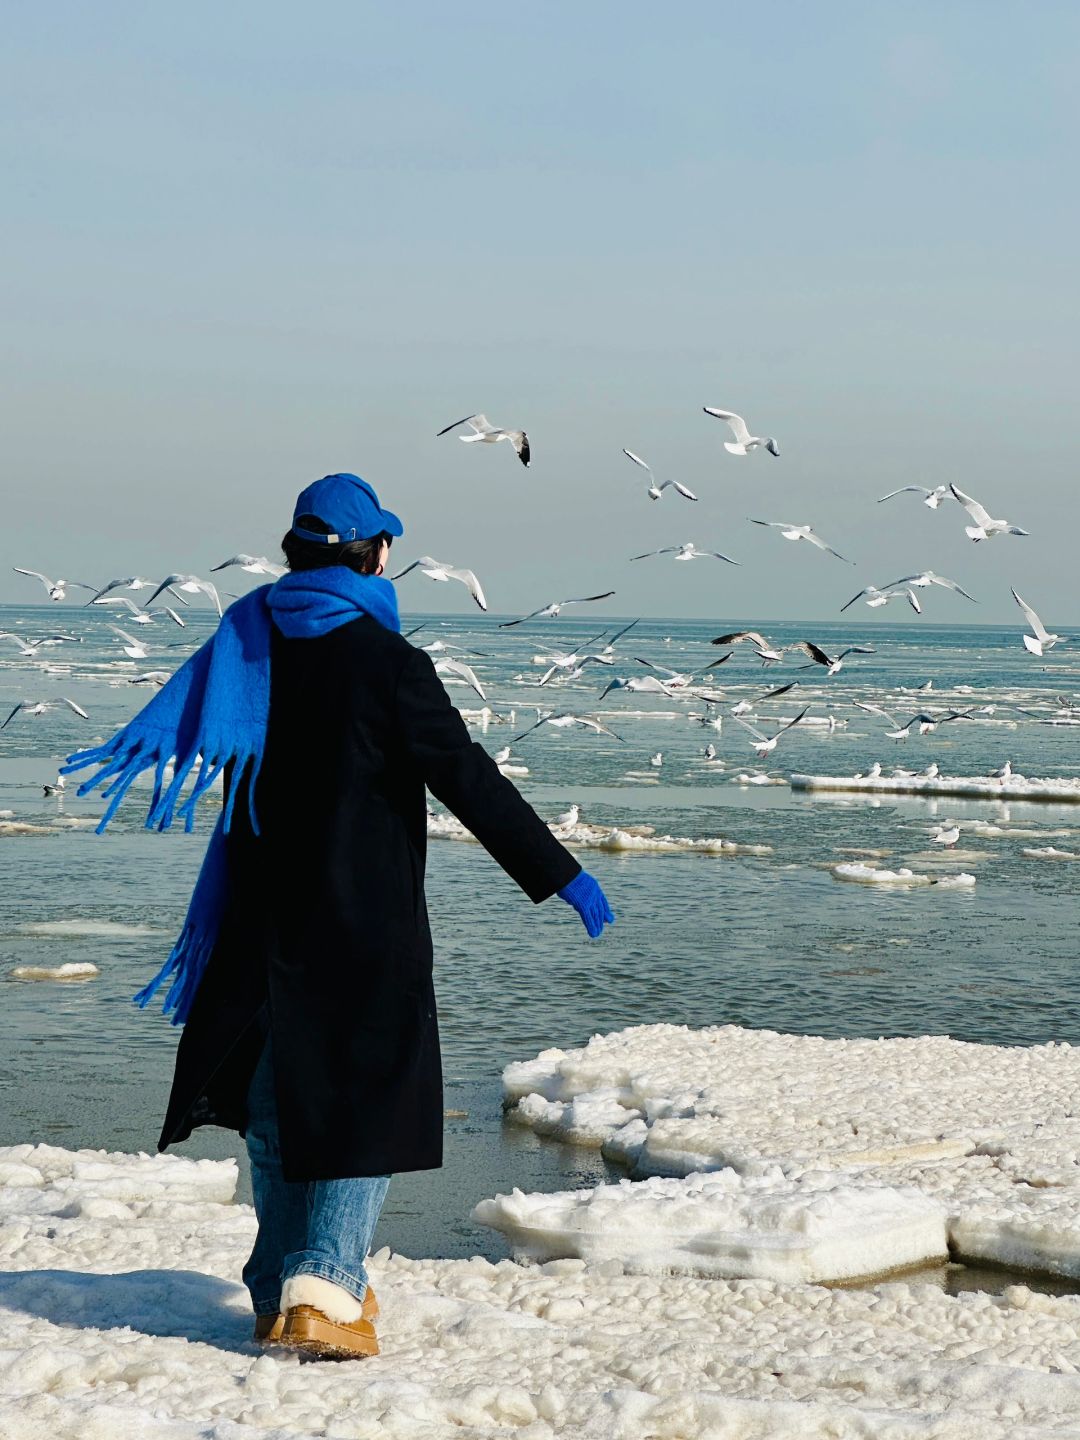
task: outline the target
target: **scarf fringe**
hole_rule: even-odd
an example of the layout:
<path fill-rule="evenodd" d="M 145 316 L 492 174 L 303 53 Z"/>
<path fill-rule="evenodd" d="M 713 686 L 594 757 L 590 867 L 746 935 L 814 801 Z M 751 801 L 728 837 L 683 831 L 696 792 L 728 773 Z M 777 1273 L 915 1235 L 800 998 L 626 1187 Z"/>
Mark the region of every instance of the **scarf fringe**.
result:
<path fill-rule="evenodd" d="M 170 1023 L 175 1026 L 183 1025 L 189 1017 L 193 1002 L 214 946 L 216 934 L 187 921 L 159 973 L 147 985 L 133 996 L 134 1003 L 141 1009 L 145 1009 L 167 979 L 174 977 L 173 982 L 167 992 L 162 1007 L 162 1013 L 170 1018 Z"/>

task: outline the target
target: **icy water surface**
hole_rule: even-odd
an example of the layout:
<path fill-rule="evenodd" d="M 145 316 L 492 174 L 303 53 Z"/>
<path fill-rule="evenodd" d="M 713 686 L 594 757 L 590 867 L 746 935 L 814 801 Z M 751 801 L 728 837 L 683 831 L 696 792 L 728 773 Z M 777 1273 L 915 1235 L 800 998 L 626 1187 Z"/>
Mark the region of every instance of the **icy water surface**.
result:
<path fill-rule="evenodd" d="M 1008 761 L 1028 777 L 1080 774 L 1080 731 L 1066 723 L 1080 662 L 1065 649 L 1040 662 L 1021 648 L 1018 629 L 877 624 L 760 627 L 780 646 L 805 636 L 830 649 L 861 642 L 875 646 L 830 678 L 795 655 L 764 671 L 746 644 L 708 677 L 719 703 L 621 691 L 598 698 L 611 677 L 650 674 L 637 657 L 699 677 L 720 652 L 706 642 L 730 624 L 644 621 L 616 645 L 615 666 L 589 665 L 579 679 L 536 691 L 537 657 L 571 650 L 619 621 L 596 613 L 501 630 L 489 618 L 429 619 L 413 642 L 464 646 L 498 718 L 472 731 L 494 754 L 535 719 L 535 705 L 597 716 L 623 739 L 545 725 L 513 747 L 531 773 L 517 782 L 541 813 L 552 818 L 576 801 L 586 822 L 772 847 L 762 856 L 579 852 L 607 890 L 619 920 L 601 943 L 589 943 L 573 912 L 556 900 L 534 908 L 475 844 L 432 840 L 428 872 L 449 1109 L 445 1171 L 395 1180 L 380 1239 L 410 1253 L 500 1255 L 501 1242 L 466 1219 L 474 1200 L 502 1189 L 554 1189 L 588 1183 L 609 1173 L 600 1157 L 541 1143 L 501 1124 L 498 1080 L 503 1063 L 634 1023 L 737 1024 L 833 1036 L 938 1033 L 993 1043 L 1080 1042 L 1076 926 L 1080 862 L 1025 857 L 1025 848 L 1080 851 L 1080 805 L 793 794 L 786 785 L 740 785 L 733 777 L 762 770 L 731 707 L 748 700 L 765 734 L 809 703 L 811 715 L 837 724 L 792 729 L 769 758 L 769 774 L 850 774 L 875 762 L 978 776 Z M 127 682 L 145 669 L 172 669 L 211 631 L 210 617 L 189 610 L 187 628 L 124 625 L 149 643 L 149 659 L 128 662 L 105 616 L 64 605 L 0 609 L 0 630 L 82 636 L 25 658 L 8 642 L 0 656 L 0 707 L 67 694 L 90 713 L 84 721 L 62 706 L 39 717 L 16 714 L 0 739 L 0 887 L 0 1144 L 36 1140 L 128 1150 L 154 1148 L 178 1034 L 155 1013 L 134 1010 L 129 997 L 158 966 L 179 928 L 216 808 L 207 804 L 196 836 L 147 834 L 131 800 L 104 838 L 91 832 L 100 801 L 43 796 L 61 755 L 110 732 L 151 693 Z M 829 868 L 869 850 L 871 863 L 935 874 L 974 873 L 974 890 L 893 890 L 837 883 Z M 878 703 L 902 721 L 921 709 L 970 709 L 975 716 L 901 743 L 884 738 L 887 722 L 854 709 L 853 699 Z M 16 981 L 14 968 L 90 961 L 101 973 L 85 983 Z M 989 822 L 963 831 L 958 858 L 940 855 L 929 837 L 940 822 Z M 191 1154 L 235 1154 L 234 1135 L 203 1130 L 184 1149 Z M 798 689 L 755 706 L 756 696 L 795 679 Z M 451 695 L 468 712 L 482 701 L 454 683 Z"/>

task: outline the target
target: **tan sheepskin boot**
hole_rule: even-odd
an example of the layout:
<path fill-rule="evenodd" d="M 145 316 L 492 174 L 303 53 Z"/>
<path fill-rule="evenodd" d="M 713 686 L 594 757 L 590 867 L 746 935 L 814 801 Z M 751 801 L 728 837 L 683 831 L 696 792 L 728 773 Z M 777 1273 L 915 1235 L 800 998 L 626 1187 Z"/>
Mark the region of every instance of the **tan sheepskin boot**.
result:
<path fill-rule="evenodd" d="M 343 1288 L 321 1277 L 303 1274 L 288 1278 L 283 1287 L 281 1305 L 284 1316 L 279 1344 L 300 1353 L 327 1359 L 362 1358 L 377 1355 L 379 1350 L 375 1329 L 370 1320 L 364 1317 L 363 1304 Z"/>

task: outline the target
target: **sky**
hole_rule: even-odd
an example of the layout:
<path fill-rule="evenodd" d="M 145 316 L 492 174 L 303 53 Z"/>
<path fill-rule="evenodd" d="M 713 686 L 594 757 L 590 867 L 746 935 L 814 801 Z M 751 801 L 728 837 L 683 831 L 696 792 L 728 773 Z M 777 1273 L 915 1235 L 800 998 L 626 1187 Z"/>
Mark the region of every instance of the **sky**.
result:
<path fill-rule="evenodd" d="M 1079 448 L 1071 422 L 1077 362 L 1077 141 L 1080 8 L 1059 3 L 688 3 L 368 4 L 361 0 L 165 5 L 56 2 L 8 11 L 0 63 L 0 150 L 4 179 L 0 400 L 5 509 L 0 539 L 0 602 L 45 598 L 12 564 L 94 583 L 129 573 L 199 572 L 240 549 L 275 556 L 297 492 L 320 474 L 345 469 L 364 475 L 407 524 L 393 559 L 429 554 L 478 572 L 494 612 L 520 614 L 556 599 L 615 588 L 611 614 L 831 620 L 855 591 L 928 567 L 959 580 L 981 603 L 935 590 L 925 620 L 1019 622 L 1010 585 L 1058 628 L 1080 623 L 1074 559 Z M 955 502 L 931 512 L 912 495 L 875 503 L 897 485 L 951 482 L 1032 534 L 972 545 Z M 526 471 L 507 446 L 467 446 L 436 431 L 473 410 L 529 433 L 534 461 Z M 731 457 L 703 404 L 739 411 L 782 452 Z M 413 575 L 400 583 L 403 606 L 467 613 L 468 595 Z M 651 502 L 624 445 L 701 497 Z M 853 566 L 747 522 L 749 517 L 812 524 Z M 686 540 L 733 555 L 742 565 L 629 556 Z"/>

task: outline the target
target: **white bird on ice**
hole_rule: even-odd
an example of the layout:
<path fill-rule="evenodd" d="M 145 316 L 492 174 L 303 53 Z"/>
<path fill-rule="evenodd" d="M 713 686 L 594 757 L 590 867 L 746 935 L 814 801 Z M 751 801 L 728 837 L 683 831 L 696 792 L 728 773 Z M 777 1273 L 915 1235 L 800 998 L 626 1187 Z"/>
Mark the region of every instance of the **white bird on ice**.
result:
<path fill-rule="evenodd" d="M 23 712 L 31 716 L 38 716 L 62 704 L 66 706 L 77 715 L 84 719 L 89 718 L 88 713 L 68 697 L 62 696 L 36 702 L 19 701 L 9 713 L 0 727 L 0 731 L 7 726 L 17 713 Z"/>
<path fill-rule="evenodd" d="M 550 603 L 527 615 L 508 622 L 500 622 L 498 628 L 506 628 L 523 623 L 529 619 L 546 617 L 557 618 L 563 608 L 567 605 L 592 602 L 609 598 L 614 595 L 615 591 L 610 591 L 586 597 L 573 598 Z"/>
<path fill-rule="evenodd" d="M 809 705 L 796 716 L 785 724 L 771 737 L 765 735 L 754 726 L 744 719 L 736 717 L 738 723 L 748 730 L 755 738 L 754 748 L 759 758 L 763 757 L 775 748 L 781 735 L 786 731 L 799 723 L 807 713 Z"/>
<path fill-rule="evenodd" d="M 557 826 L 563 828 L 571 828 L 577 825 L 580 812 L 580 806 L 576 803 L 572 803 L 567 811 L 557 816 L 552 823 Z"/>
<path fill-rule="evenodd" d="M 632 561 L 659 555 L 673 554 L 677 561 L 689 561 L 699 558 L 717 558 L 732 564 L 737 565 L 741 563 L 720 552 L 711 552 L 698 549 L 693 542 L 687 542 L 681 545 L 666 547 L 630 557 Z"/>
<path fill-rule="evenodd" d="M 948 578 L 937 574 L 931 570 L 924 571 L 895 580 L 886 588 L 909 587 L 926 588 L 930 586 L 938 586 L 958 593 L 972 601 L 978 603 L 974 598 L 956 582 Z"/>
<path fill-rule="evenodd" d="M 960 836 L 960 829 L 957 824 L 947 828 L 940 828 L 932 837 L 933 842 L 949 848 L 954 847 Z"/>
<path fill-rule="evenodd" d="M 510 762 L 511 754 L 511 746 L 505 746 L 496 753 L 493 758 L 496 765 L 502 765 Z"/>
<path fill-rule="evenodd" d="M 424 555 L 390 577 L 390 581 L 397 581 L 414 569 L 419 567 L 422 574 L 435 581 L 444 582 L 455 580 L 465 585 L 469 593 L 481 610 L 486 611 L 488 607 L 485 596 L 477 577 L 471 569 L 458 568 Z"/>
<path fill-rule="evenodd" d="M 839 652 L 835 657 L 831 657 L 813 642 L 804 641 L 795 643 L 793 648 L 802 650 L 812 661 L 825 667 L 828 676 L 832 676 L 838 673 L 846 656 L 852 653 L 876 653 L 872 647 L 860 646 L 850 646 Z"/>
<path fill-rule="evenodd" d="M 65 599 L 67 587 L 74 586 L 94 592 L 97 587 L 76 581 L 61 579 L 54 581 L 42 573 L 19 567 L 13 567 L 14 572 L 39 580 L 45 589 L 51 601 L 61 601 Z"/>
<path fill-rule="evenodd" d="M 173 589 L 190 594 L 203 593 L 212 600 L 220 617 L 222 613 L 222 607 L 216 586 L 211 582 L 204 580 L 197 576 L 188 574 L 173 573 L 166 577 L 148 599 L 146 603 L 148 607 L 164 589 Z"/>
<path fill-rule="evenodd" d="M 451 675 L 463 679 L 477 694 L 481 700 L 486 701 L 486 695 L 472 668 L 462 661 L 447 658 L 434 661 L 435 672 L 440 675 Z"/>
<path fill-rule="evenodd" d="M 744 419 L 736 413 L 714 407 L 704 406 L 704 413 L 722 420 L 728 424 L 734 436 L 734 441 L 724 442 L 724 448 L 730 453 L 737 455 L 745 455 L 755 448 L 763 447 L 774 456 L 780 455 L 775 438 L 755 436 L 751 434 Z"/>
<path fill-rule="evenodd" d="M 650 477 L 650 484 L 647 491 L 650 498 L 655 501 L 660 499 L 664 490 L 672 486 L 684 498 L 691 501 L 695 501 L 699 498 L 679 481 L 669 480 L 657 484 L 653 471 L 644 459 L 624 447 L 623 452 L 633 463 L 646 470 Z"/>
<path fill-rule="evenodd" d="M 1011 534 L 1023 536 L 1030 534 L 1026 530 L 1010 524 L 1006 521 L 992 518 L 982 505 L 950 483 L 950 491 L 969 515 L 973 523 L 965 528 L 965 533 L 975 542 L 987 539 L 999 534 Z"/>
<path fill-rule="evenodd" d="M 1027 622 L 1034 632 L 1031 636 L 1024 634 L 1022 638 L 1024 646 L 1030 653 L 1039 656 L 1059 642 L 1067 641 L 1068 637 L 1047 631 L 1040 618 L 1028 604 L 1022 600 L 1015 590 L 1011 589 L 1012 596 L 1024 615 Z"/>
<path fill-rule="evenodd" d="M 240 553 L 210 568 L 212 573 L 234 566 L 238 566 L 248 573 L 259 575 L 269 575 L 276 578 L 282 576 L 286 573 L 286 567 L 263 556 L 254 556 L 244 553 Z"/>
<path fill-rule="evenodd" d="M 779 530 L 783 538 L 794 541 L 803 540 L 832 555 L 845 563 L 854 564 L 830 546 L 807 525 L 797 525 L 787 522 L 771 522 L 748 517 L 751 523 Z"/>
<path fill-rule="evenodd" d="M 855 595 L 840 608 L 842 613 L 859 600 L 864 598 L 869 608 L 878 608 L 888 604 L 891 600 L 905 598 L 916 613 L 921 613 L 922 607 L 912 588 L 890 588 L 882 590 L 870 584 Z"/>
<path fill-rule="evenodd" d="M 662 752 L 657 752 L 650 757 L 650 765 L 654 768 L 659 768 L 662 766 L 663 760 Z"/>
<path fill-rule="evenodd" d="M 126 642 L 123 647 L 124 653 L 133 659 L 144 659 L 148 658 L 148 652 L 144 644 L 137 638 L 115 625 L 109 627 Z"/>
<path fill-rule="evenodd" d="M 911 492 L 920 494 L 924 497 L 923 502 L 929 508 L 938 509 L 941 503 L 950 493 L 947 485 L 938 485 L 932 489 L 919 485 L 912 484 L 901 487 L 879 498 L 878 503 L 882 503 L 899 494 Z"/>
<path fill-rule="evenodd" d="M 705 748 L 704 757 L 707 761 L 711 761 L 715 759 L 717 754 L 716 747 L 710 742 Z"/>
<path fill-rule="evenodd" d="M 468 424 L 474 433 L 457 437 L 465 443 L 496 443 L 505 439 L 512 444 L 521 463 L 527 467 L 530 463 L 531 453 L 528 437 L 523 430 L 507 430 L 492 426 L 483 414 L 467 416 L 437 432 L 437 439 L 464 424 Z"/>
<path fill-rule="evenodd" d="M 1002 780 L 1007 780 L 1012 777 L 1013 771 L 1010 760 L 1006 760 L 1003 766 L 999 769 L 991 773 L 991 778 L 998 778 Z"/>

